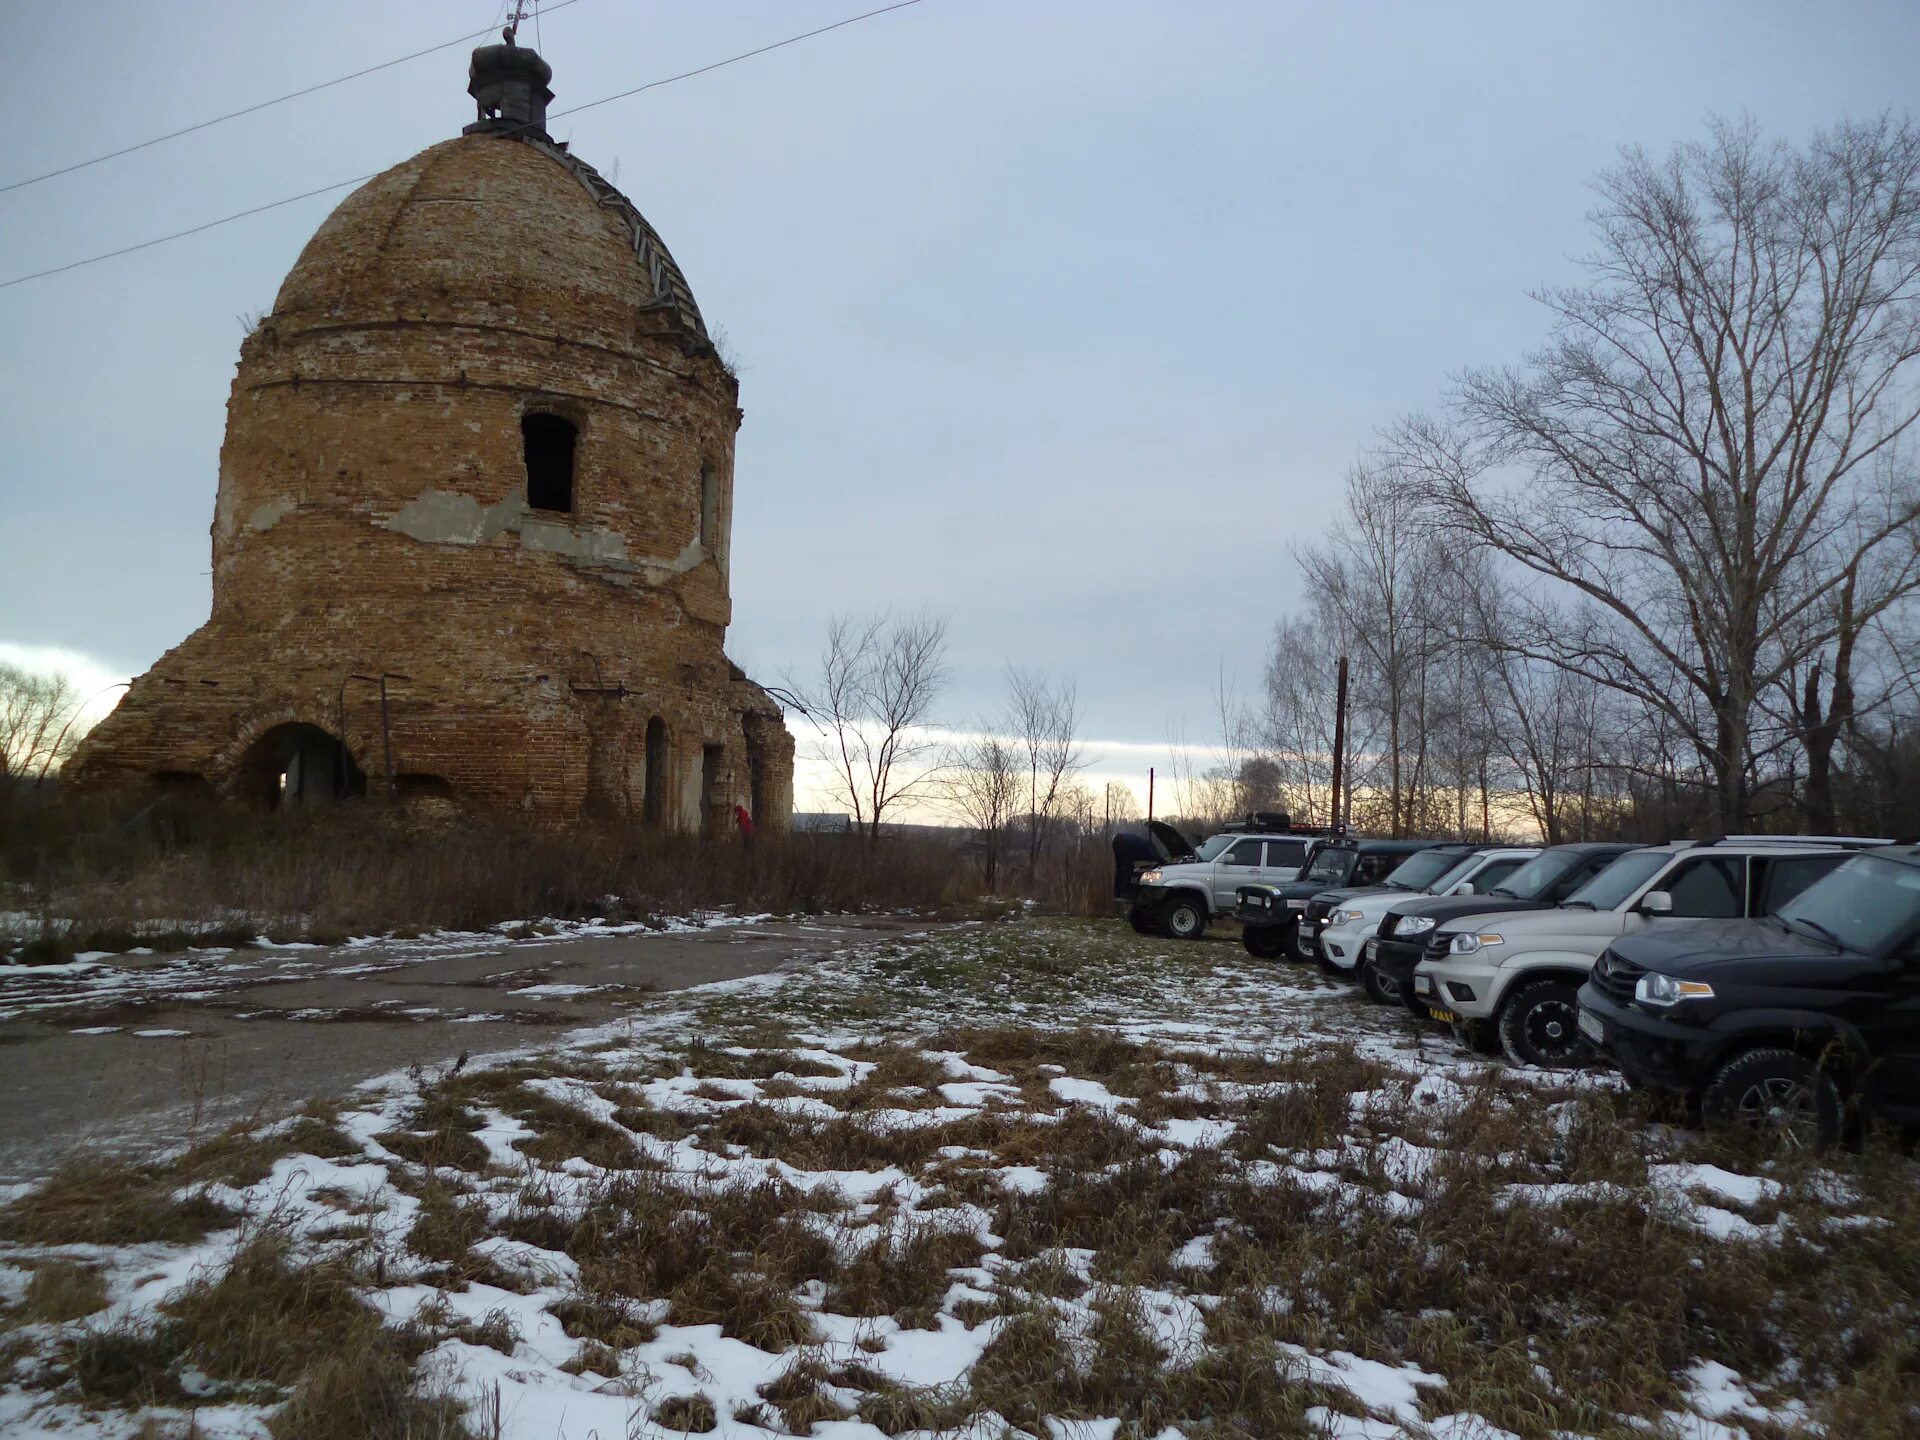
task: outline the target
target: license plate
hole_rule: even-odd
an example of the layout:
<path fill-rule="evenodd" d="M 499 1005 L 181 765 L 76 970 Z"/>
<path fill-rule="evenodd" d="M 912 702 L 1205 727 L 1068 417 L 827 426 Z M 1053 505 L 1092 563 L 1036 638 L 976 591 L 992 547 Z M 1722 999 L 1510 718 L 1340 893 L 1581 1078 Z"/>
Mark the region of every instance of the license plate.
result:
<path fill-rule="evenodd" d="M 1605 1025 L 1601 1019 L 1589 1011 L 1583 1009 L 1578 1012 L 1578 1028 L 1581 1033 L 1596 1044 L 1605 1042 Z"/>
<path fill-rule="evenodd" d="M 1430 1018 L 1443 1023 L 1451 1024 L 1457 1022 L 1459 1017 L 1455 1012 L 1429 1005 L 1428 1010 Z"/>
<path fill-rule="evenodd" d="M 1414 980 L 1414 988 L 1416 995 L 1424 996 L 1434 993 L 1433 981 L 1430 976 L 1422 975 L 1415 975 Z"/>
<path fill-rule="evenodd" d="M 1369 939 L 1365 941 L 1363 949 L 1364 956 L 1368 959 L 1372 959 L 1376 954 L 1378 942 L 1377 939 Z"/>

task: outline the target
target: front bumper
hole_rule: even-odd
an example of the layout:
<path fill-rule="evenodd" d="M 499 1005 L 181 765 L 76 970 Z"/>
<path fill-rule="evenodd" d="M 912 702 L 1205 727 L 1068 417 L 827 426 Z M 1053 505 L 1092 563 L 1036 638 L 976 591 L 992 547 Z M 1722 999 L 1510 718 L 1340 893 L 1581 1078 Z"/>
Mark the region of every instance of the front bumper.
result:
<path fill-rule="evenodd" d="M 1427 933 L 1410 939 L 1381 937 L 1375 945 L 1372 962 L 1376 970 L 1406 986 L 1424 955 Z"/>
<path fill-rule="evenodd" d="M 1341 926 L 1329 926 L 1321 931 L 1319 937 L 1320 953 L 1329 964 L 1344 970 L 1354 970 L 1358 965 L 1363 947 L 1372 936 L 1377 927 L 1375 923 L 1359 922 Z"/>
<path fill-rule="evenodd" d="M 1607 1057 L 1632 1081 L 1650 1087 L 1683 1093 L 1694 1093 L 1706 1084 L 1724 1041 L 1715 1031 L 1648 1012 L 1634 1003 L 1616 1000 L 1589 983 L 1578 991 L 1580 1025 L 1583 1034 L 1599 1053 Z"/>
<path fill-rule="evenodd" d="M 1450 957 L 1441 961 L 1423 961 L 1413 972 L 1414 991 L 1433 1008 L 1443 1009 L 1462 1019 L 1491 1019 L 1505 985 L 1499 968 L 1472 957 Z M 1427 977 L 1432 990 L 1422 990 L 1420 977 Z"/>
<path fill-rule="evenodd" d="M 1267 927 L 1287 926 L 1297 923 L 1304 910 L 1305 901 L 1289 901 L 1281 896 L 1251 897 L 1242 896 L 1237 898 L 1233 916 L 1244 925 Z M 1263 899 L 1270 903 L 1259 903 Z"/>

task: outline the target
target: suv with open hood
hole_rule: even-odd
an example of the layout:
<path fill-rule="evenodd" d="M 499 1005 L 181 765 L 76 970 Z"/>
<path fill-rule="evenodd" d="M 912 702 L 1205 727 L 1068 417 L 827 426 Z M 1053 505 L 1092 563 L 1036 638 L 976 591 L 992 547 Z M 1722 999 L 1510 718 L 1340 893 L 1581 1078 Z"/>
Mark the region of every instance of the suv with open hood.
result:
<path fill-rule="evenodd" d="M 1188 846 L 1172 827 L 1150 820 L 1149 830 L 1161 851 L 1170 852 L 1178 841 L 1184 854 L 1163 853 L 1159 861 L 1137 871 L 1129 899 L 1129 920 L 1137 931 L 1185 939 L 1199 938 L 1211 918 L 1231 912 L 1239 888 L 1250 882 L 1290 882 L 1323 841 L 1324 832 L 1293 827 L 1285 813 L 1256 814 L 1195 846 Z M 1120 862 L 1116 840 L 1116 872 Z"/>
<path fill-rule="evenodd" d="M 1621 857 L 1553 910 L 1464 916 L 1435 931 L 1427 953 L 1444 944 L 1440 959 L 1424 958 L 1415 971 L 1414 984 L 1435 1019 L 1492 1021 L 1508 1058 L 1517 1064 L 1562 1067 L 1583 1063 L 1591 1052 L 1576 1027 L 1576 995 L 1601 951 L 1617 939 L 1684 918 L 1738 918 L 1769 913 L 1837 866 L 1859 842 L 1784 837 L 1770 841 L 1682 842 L 1637 850 Z"/>
<path fill-rule="evenodd" d="M 1920 1130 L 1920 848 L 1908 845 L 1854 854 L 1764 920 L 1703 921 L 1621 936 L 1604 951 L 1579 995 L 1578 1026 L 1583 1035 L 1635 1082 L 1688 1095 L 1707 1116 L 1772 1128 L 1789 1141 L 1828 1145 L 1841 1136 L 1851 1105 L 1883 1116 L 1909 1131 Z"/>

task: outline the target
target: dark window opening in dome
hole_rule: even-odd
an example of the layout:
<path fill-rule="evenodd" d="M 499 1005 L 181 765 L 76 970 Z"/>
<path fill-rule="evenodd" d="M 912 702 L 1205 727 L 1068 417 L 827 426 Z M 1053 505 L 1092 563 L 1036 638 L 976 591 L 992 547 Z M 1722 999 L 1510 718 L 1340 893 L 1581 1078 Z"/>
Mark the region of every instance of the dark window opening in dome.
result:
<path fill-rule="evenodd" d="M 719 490 L 717 469 L 710 463 L 702 463 L 701 475 L 700 544 L 711 552 L 717 550 L 719 525 Z"/>
<path fill-rule="evenodd" d="M 574 510 L 574 464 L 577 428 L 568 420 L 552 414 L 530 414 L 522 418 L 523 445 L 527 482 L 527 502 L 531 509 L 571 514 Z"/>

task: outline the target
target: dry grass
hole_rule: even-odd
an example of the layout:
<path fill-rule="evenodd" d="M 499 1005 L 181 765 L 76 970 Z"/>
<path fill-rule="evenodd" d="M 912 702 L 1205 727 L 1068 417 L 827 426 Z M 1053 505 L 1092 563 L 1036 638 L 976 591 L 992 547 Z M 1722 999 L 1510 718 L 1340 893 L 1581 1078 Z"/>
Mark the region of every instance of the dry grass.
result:
<path fill-rule="evenodd" d="M 803 835 L 744 846 L 733 836 L 694 842 L 632 826 L 584 825 L 565 832 L 531 830 L 502 817 L 474 813 L 453 826 L 428 828 L 380 807 L 343 807 L 333 812 L 271 814 L 148 796 L 74 797 L 39 810 L 7 813 L 0 828 L 0 889 L 12 889 L 12 907 L 44 917 L 32 931 L 0 936 L 0 953 L 47 964 L 71 957 L 73 950 L 250 943 L 258 936 L 337 942 L 350 935 L 416 933 L 435 928 L 472 929 L 545 917 L 639 920 L 725 905 L 787 913 L 912 909 L 965 911 L 978 892 L 951 844 L 892 836 L 876 847 L 845 836 Z M 183 928 L 181 915 L 222 915 L 218 923 Z"/>

